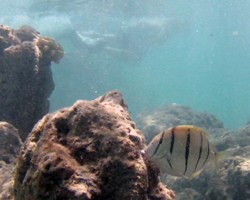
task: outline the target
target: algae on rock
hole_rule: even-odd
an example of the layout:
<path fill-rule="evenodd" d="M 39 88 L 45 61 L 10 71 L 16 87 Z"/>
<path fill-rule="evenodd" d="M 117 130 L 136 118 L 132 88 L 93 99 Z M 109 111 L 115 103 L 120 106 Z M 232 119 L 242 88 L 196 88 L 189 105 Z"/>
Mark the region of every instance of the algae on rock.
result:
<path fill-rule="evenodd" d="M 0 121 L 7 121 L 16 127 L 19 131 L 22 140 L 25 140 L 28 134 L 39 119 L 41 119 L 44 115 L 48 113 L 50 103 L 48 99 L 54 88 L 54 84 L 50 67 L 52 61 L 58 63 L 64 53 L 61 46 L 51 38 L 41 36 L 38 31 L 29 26 L 23 26 L 15 30 L 5 25 L 0 25 L 0 111 Z M 46 49 L 46 54 L 44 50 L 44 49 Z"/>
<path fill-rule="evenodd" d="M 31 199 L 87 199 L 96 200 L 100 199 L 113 200 L 121 199 L 124 200 L 148 200 L 152 199 L 157 200 L 169 200 L 174 199 L 174 195 L 173 191 L 169 190 L 160 182 L 158 178 L 160 171 L 154 164 L 144 159 L 140 152 L 145 146 L 145 139 L 141 132 L 137 129 L 131 118 L 127 105 L 119 91 L 114 90 L 92 101 L 79 100 L 71 107 L 65 108 L 45 116 L 35 126 L 25 142 L 18 160 L 15 178 L 14 191 L 16 200 Z"/>

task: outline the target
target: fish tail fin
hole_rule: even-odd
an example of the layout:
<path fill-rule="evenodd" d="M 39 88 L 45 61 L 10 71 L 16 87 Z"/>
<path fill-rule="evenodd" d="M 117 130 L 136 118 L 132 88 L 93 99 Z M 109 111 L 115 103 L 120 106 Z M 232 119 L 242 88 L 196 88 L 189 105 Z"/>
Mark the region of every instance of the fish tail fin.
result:
<path fill-rule="evenodd" d="M 224 160 L 225 159 L 226 159 L 231 156 L 231 153 L 230 152 L 225 150 L 226 151 L 221 151 L 216 153 L 215 158 L 215 168 L 217 173 L 219 170 L 219 165 L 220 161 Z"/>

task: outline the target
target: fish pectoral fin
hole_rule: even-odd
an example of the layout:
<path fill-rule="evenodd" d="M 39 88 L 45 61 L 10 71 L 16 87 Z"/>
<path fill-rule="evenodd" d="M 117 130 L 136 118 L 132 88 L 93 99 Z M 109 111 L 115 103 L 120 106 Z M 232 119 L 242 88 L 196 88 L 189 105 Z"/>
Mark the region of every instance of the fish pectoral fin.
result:
<path fill-rule="evenodd" d="M 231 152 L 226 150 L 227 151 L 224 151 L 216 152 L 215 157 L 214 163 L 215 169 L 218 174 L 219 171 L 219 163 L 223 160 L 227 159 L 231 157 Z"/>
<path fill-rule="evenodd" d="M 164 158 L 169 159 L 169 153 L 167 153 L 162 156 L 157 158 L 160 159 Z"/>
<path fill-rule="evenodd" d="M 167 161 L 171 169 L 173 168 L 171 162 L 169 158 L 169 154 L 168 153 L 164 155 L 156 158 L 159 160 L 165 158 Z"/>
<path fill-rule="evenodd" d="M 164 156 L 158 157 L 158 159 L 166 158 L 166 155 L 162 155 Z"/>
<path fill-rule="evenodd" d="M 202 169 L 192 174 L 191 178 L 193 178 L 200 174 L 203 169 L 202 167 Z"/>

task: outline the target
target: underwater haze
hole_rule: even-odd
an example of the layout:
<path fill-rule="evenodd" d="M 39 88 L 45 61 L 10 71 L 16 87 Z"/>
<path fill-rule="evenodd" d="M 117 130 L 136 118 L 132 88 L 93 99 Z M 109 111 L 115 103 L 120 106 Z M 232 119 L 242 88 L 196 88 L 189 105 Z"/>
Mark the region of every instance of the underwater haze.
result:
<path fill-rule="evenodd" d="M 24 0 L 20 1 L 6 0 L 0 0 L 0 23 L 15 28 L 25 25 L 30 25 L 39 31 L 42 35 L 53 37 L 60 43 L 65 51 L 65 55 L 59 65 L 53 64 L 52 69 L 55 88 L 50 98 L 52 111 L 66 106 L 70 106 L 78 99 L 92 100 L 113 89 L 117 89 L 121 91 L 128 103 L 133 118 L 143 111 L 165 104 L 174 103 L 189 106 L 195 110 L 206 111 L 215 115 L 224 122 L 225 126 L 234 129 L 245 125 L 250 116 L 250 1 L 240 0 L 203 1 L 195 0 L 188 1 L 184 0 L 177 1 L 163 0 L 158 1 L 110 0 L 52 0 L 48 1 L 36 0 Z"/>

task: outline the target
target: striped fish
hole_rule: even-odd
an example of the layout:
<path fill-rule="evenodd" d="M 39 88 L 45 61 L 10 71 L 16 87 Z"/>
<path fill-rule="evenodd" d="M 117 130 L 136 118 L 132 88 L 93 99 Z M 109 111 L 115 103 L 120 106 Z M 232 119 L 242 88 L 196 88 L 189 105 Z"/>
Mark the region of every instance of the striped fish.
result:
<path fill-rule="evenodd" d="M 216 161 L 218 159 L 218 155 L 213 146 L 209 143 L 208 136 L 208 132 L 203 129 L 199 127 L 195 127 L 190 125 L 180 125 L 168 129 L 154 137 L 150 144 L 149 144 L 145 150 L 145 154 L 148 159 L 152 161 L 160 168 L 162 172 L 175 176 L 183 176 L 191 178 L 194 177 L 200 173 L 206 164 L 212 160 Z"/>

